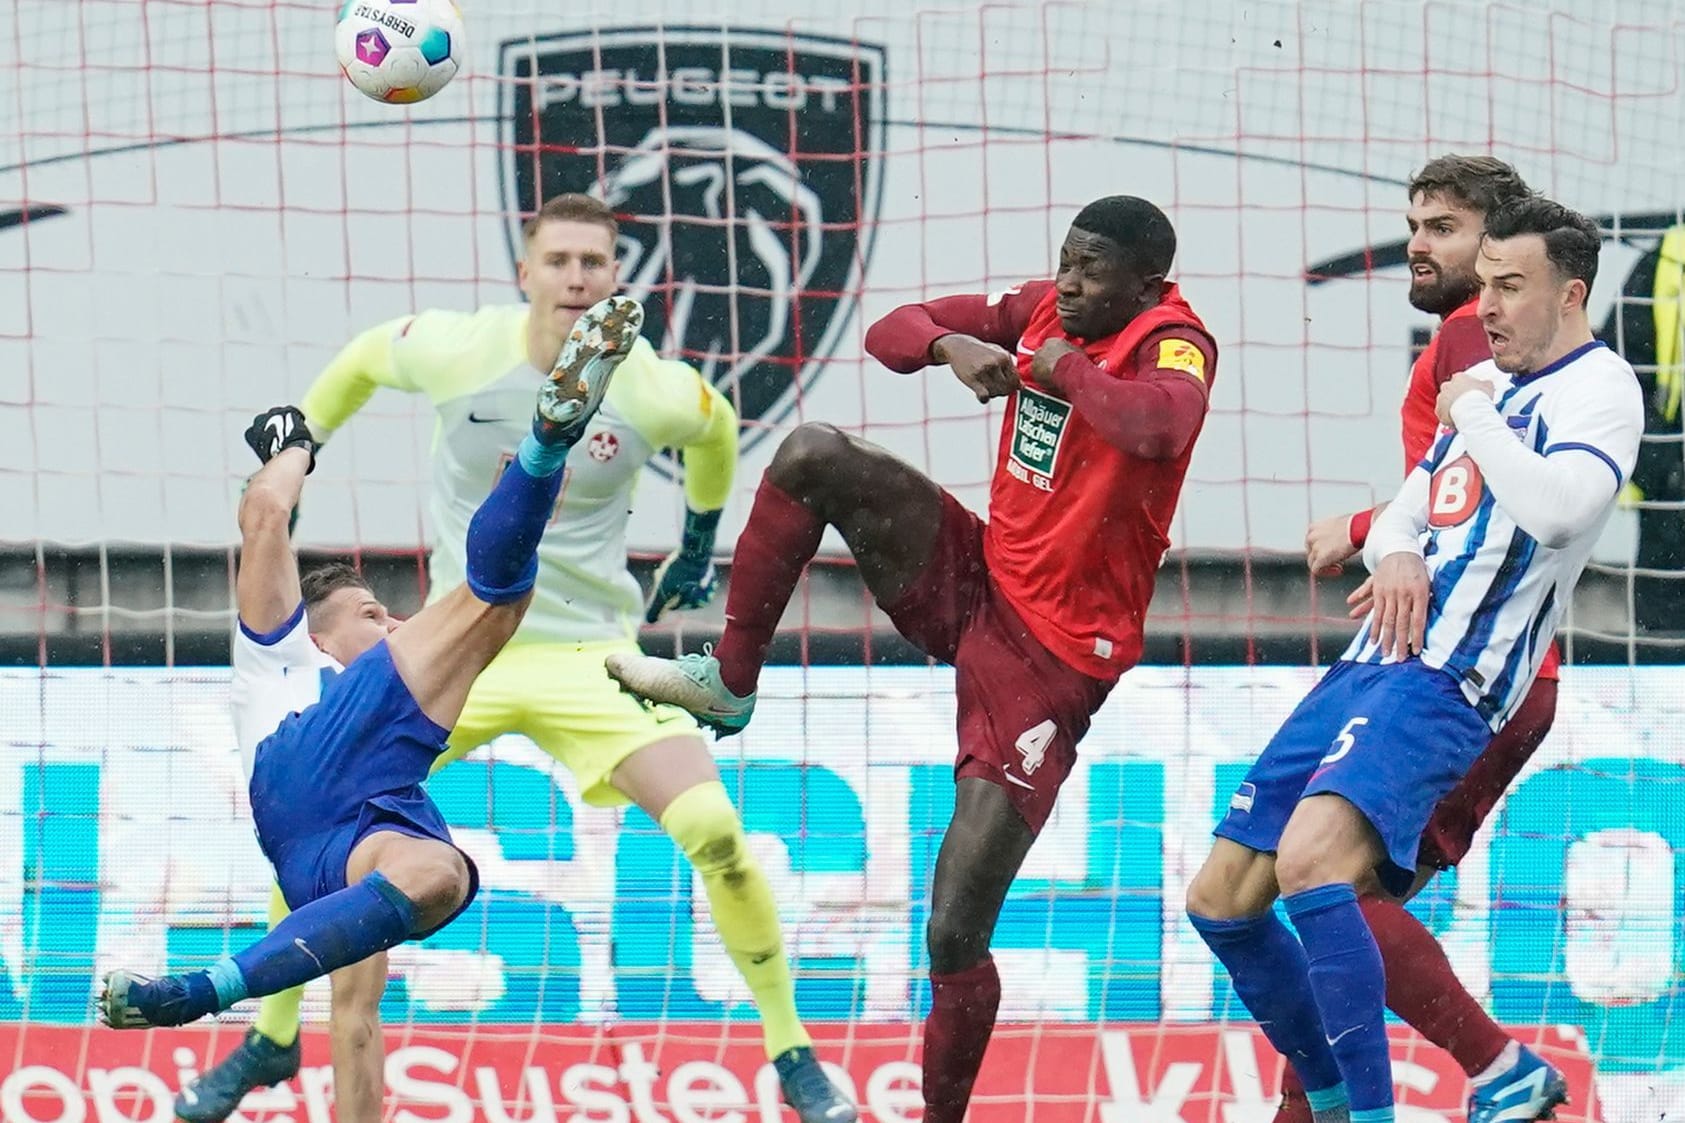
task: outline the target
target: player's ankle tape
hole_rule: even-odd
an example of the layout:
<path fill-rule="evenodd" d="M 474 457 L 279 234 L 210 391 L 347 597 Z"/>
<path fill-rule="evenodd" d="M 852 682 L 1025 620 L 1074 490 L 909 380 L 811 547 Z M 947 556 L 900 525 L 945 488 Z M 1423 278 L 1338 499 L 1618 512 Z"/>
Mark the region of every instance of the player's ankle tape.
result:
<path fill-rule="evenodd" d="M 244 976 L 232 958 L 226 957 L 218 960 L 207 969 L 206 973 L 215 991 L 220 1009 L 227 1009 L 247 997 L 247 986 Z"/>

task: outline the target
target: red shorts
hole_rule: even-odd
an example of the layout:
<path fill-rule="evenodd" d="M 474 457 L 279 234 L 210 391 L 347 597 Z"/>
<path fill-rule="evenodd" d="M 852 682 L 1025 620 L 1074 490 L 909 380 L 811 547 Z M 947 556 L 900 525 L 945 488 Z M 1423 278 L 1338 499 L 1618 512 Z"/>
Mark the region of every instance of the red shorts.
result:
<path fill-rule="evenodd" d="M 1112 686 L 1073 669 L 1049 652 L 1032 634 L 987 571 L 984 559 L 983 522 L 944 490 L 943 510 L 932 559 L 901 598 L 885 610 L 902 635 L 931 657 L 955 666 L 958 748 L 955 779 L 976 776 L 1002 787 L 1033 832 L 1039 833 L 1050 815 L 1058 790 L 1074 766 L 1077 745 Z"/>
<path fill-rule="evenodd" d="M 1419 844 L 1418 865 L 1442 870 L 1456 866 L 1468 852 L 1474 834 L 1548 733 L 1555 715 L 1558 683 L 1555 679 L 1537 679 L 1509 722 L 1496 734 L 1459 783 L 1436 806 Z"/>

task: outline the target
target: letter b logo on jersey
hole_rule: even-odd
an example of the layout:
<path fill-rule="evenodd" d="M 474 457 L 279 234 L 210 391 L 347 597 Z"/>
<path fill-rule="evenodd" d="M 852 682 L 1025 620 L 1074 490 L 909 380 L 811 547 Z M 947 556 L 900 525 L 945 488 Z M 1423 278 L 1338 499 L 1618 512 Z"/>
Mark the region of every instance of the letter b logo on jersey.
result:
<path fill-rule="evenodd" d="M 1431 528 L 1442 529 L 1456 526 L 1467 520 L 1479 506 L 1484 492 L 1484 481 L 1477 465 L 1466 454 L 1435 471 L 1430 483 L 1428 524 Z"/>

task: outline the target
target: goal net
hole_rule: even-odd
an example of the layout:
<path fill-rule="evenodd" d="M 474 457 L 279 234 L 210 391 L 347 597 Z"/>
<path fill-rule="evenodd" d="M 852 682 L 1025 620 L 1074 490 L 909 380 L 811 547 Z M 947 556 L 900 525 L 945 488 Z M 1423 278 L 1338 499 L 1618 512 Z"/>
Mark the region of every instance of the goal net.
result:
<path fill-rule="evenodd" d="M 1306 523 L 1387 499 L 1399 482 L 1398 408 L 1411 359 L 1435 325 L 1406 302 L 1404 191 L 1412 170 L 1445 151 L 1492 152 L 1604 228 L 1592 323 L 1637 368 L 1651 406 L 1644 456 L 1568 615 L 1561 703 L 1551 736 L 1456 869 L 1415 901 L 1472 992 L 1570 1075 L 1573 1119 L 1645 1123 L 1685 1108 L 1685 1028 L 1676 1025 L 1685 901 L 1685 453 L 1680 424 L 1685 11 L 1676 3 L 1224 2 L 910 4 L 752 0 L 683 16 L 649 0 L 568 9 L 527 0 L 467 4 L 465 71 L 437 98 L 405 109 L 363 100 L 335 70 L 332 4 L 273 0 L 16 0 L 0 12 L 0 1080 L 0 1117 L 22 1123 L 165 1120 L 176 1089 L 240 1040 L 250 1009 L 184 1030 L 122 1035 L 92 1027 L 88 1004 L 104 969 L 200 966 L 262 934 L 268 893 L 226 707 L 237 496 L 252 463 L 238 435 L 255 411 L 297 398 L 340 345 L 362 328 L 413 310 L 515 302 L 519 223 L 545 194 L 594 190 L 621 213 L 623 278 L 648 307 L 651 342 L 712 378 L 741 414 L 743 459 L 720 533 L 724 563 L 778 440 L 800 421 L 827 421 L 891 449 L 981 512 L 1001 421 L 944 371 L 894 376 L 863 353 L 864 328 L 898 303 L 1047 276 L 1072 216 L 1091 197 L 1130 192 L 1159 202 L 1178 228 L 1176 276 L 1221 343 L 1220 371 L 1153 605 L 1146 660 L 1112 694 L 1003 914 L 995 945 L 1006 996 L 972 1116 L 981 1123 L 1262 1123 L 1272 1116 L 1280 1067 L 1182 914 L 1183 891 L 1245 766 L 1347 638 L 1344 599 L 1356 577 L 1311 580 L 1301 557 Z M 642 812 L 587 807 L 571 774 L 522 738 L 500 737 L 429 784 L 484 876 L 479 901 L 445 932 L 394 952 L 385 1015 L 389 1118 L 408 1121 L 753 1121 L 781 1118 L 751 1007 L 684 859 Z M 929 878 L 953 800 L 953 679 L 893 633 L 832 537 L 784 620 L 754 727 L 714 749 L 780 903 L 803 1016 L 869 1120 L 916 1120 Z M 425 399 L 382 389 L 330 443 L 306 492 L 296 539 L 307 556 L 352 558 L 400 615 L 425 596 L 431 411 Z M 331 1109 L 324 986 L 310 988 L 300 1078 L 247 1100 L 246 1118 L 326 1123 Z M 1448 1057 L 1396 1025 L 1394 1077 L 1414 1121 L 1460 1118 L 1467 1082 Z M 661 455 L 643 475 L 627 542 L 639 575 L 678 541 L 683 465 Z M 695 650 L 720 632 L 720 603 L 645 631 L 650 651 Z"/>

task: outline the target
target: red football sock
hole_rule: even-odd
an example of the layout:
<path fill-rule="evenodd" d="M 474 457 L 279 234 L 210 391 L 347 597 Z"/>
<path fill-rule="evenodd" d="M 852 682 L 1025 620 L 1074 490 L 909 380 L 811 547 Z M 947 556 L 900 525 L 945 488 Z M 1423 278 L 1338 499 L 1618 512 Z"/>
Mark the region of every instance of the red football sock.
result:
<path fill-rule="evenodd" d="M 1312 1114 L 1304 1087 L 1294 1067 L 1290 1064 L 1284 1064 L 1281 1085 L 1281 1098 L 1272 1123 L 1312 1123 Z"/>
<path fill-rule="evenodd" d="M 1359 902 L 1386 965 L 1386 1003 L 1389 1008 L 1431 1042 L 1446 1050 L 1471 1077 L 1481 1072 L 1496 1059 L 1510 1039 L 1459 982 L 1438 940 L 1412 915 L 1396 901 L 1366 896 Z"/>
<path fill-rule="evenodd" d="M 741 698 L 753 692 L 779 622 L 807 564 L 818 548 L 825 525 L 807 507 L 763 477 L 747 522 L 739 536 L 733 559 L 726 608 L 726 627 L 713 653 L 720 662 L 720 678 L 726 687 Z"/>
<path fill-rule="evenodd" d="M 949 975 L 932 975 L 932 1005 L 924 1026 L 923 1093 L 926 1107 L 923 1123 L 961 1123 L 991 1035 L 1001 996 L 999 973 L 991 957 L 974 966 Z"/>

